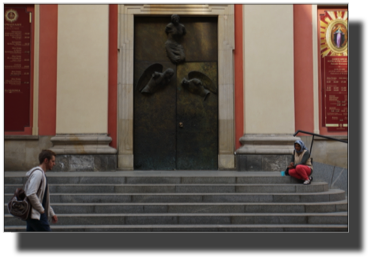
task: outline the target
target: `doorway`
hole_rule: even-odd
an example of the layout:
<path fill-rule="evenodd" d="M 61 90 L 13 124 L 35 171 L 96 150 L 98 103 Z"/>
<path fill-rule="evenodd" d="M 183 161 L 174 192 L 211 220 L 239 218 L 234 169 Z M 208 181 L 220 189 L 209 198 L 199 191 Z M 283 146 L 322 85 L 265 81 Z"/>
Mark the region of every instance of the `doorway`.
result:
<path fill-rule="evenodd" d="M 218 56 L 217 17 L 180 17 L 178 24 L 169 16 L 163 17 L 134 17 L 134 89 L 133 93 L 134 103 L 133 139 L 134 170 L 218 170 Z M 173 21 L 176 28 L 180 24 L 184 27 L 184 31 L 175 37 L 174 42 L 169 41 Z M 175 54 L 170 57 L 171 49 Z M 176 62 L 176 56 L 181 60 Z"/>

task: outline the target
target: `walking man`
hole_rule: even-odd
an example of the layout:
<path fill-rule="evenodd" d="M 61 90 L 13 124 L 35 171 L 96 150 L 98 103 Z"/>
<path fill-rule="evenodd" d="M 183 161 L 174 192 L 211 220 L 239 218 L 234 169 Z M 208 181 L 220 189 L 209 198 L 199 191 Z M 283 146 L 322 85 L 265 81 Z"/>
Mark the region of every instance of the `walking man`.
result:
<path fill-rule="evenodd" d="M 50 200 L 49 189 L 45 173 L 53 168 L 55 164 L 55 158 L 56 154 L 50 150 L 43 150 L 39 155 L 39 159 L 40 165 L 29 170 L 26 175 L 31 176 L 29 182 L 25 186 L 25 192 L 29 200 L 32 207 L 30 216 L 25 223 L 27 224 L 26 231 L 51 231 L 49 223 L 49 217 L 51 217 L 52 223 L 57 223 L 58 219 L 50 205 Z"/>

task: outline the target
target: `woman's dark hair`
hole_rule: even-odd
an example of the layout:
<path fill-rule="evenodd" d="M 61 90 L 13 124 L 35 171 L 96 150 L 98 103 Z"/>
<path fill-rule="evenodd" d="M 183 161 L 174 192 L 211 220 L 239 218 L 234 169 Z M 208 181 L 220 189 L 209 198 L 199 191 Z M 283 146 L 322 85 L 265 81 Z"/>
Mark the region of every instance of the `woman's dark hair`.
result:
<path fill-rule="evenodd" d="M 42 150 L 40 154 L 39 155 L 39 160 L 40 164 L 42 164 L 46 158 L 50 161 L 52 158 L 52 156 L 56 156 L 56 153 L 50 150 Z"/>

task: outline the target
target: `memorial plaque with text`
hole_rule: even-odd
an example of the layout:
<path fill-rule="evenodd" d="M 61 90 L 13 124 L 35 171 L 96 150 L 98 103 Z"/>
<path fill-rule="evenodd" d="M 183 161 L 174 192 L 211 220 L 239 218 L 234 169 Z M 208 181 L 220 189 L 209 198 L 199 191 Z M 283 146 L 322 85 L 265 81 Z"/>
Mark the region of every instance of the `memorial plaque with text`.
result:
<path fill-rule="evenodd" d="M 30 12 L 25 8 L 19 8 L 15 7 L 7 8 L 6 5 L 4 12 L 4 101 L 4 131 L 24 131 L 24 128 L 30 126 L 30 100 L 31 72 L 31 23 Z"/>
<path fill-rule="evenodd" d="M 346 131 L 348 123 L 348 104 L 347 85 L 348 81 L 347 62 L 347 57 L 342 56 L 338 57 L 332 56 L 327 56 L 323 59 L 322 72 L 324 83 L 323 89 L 324 93 L 323 101 L 324 109 L 325 125 L 331 132 L 332 130 L 339 131 Z"/>
<path fill-rule="evenodd" d="M 325 11 L 324 15 L 320 15 L 321 61 L 322 106 L 322 126 L 326 127 L 329 131 L 348 131 L 348 58 L 347 53 L 348 41 L 347 18 L 347 11 Z"/>

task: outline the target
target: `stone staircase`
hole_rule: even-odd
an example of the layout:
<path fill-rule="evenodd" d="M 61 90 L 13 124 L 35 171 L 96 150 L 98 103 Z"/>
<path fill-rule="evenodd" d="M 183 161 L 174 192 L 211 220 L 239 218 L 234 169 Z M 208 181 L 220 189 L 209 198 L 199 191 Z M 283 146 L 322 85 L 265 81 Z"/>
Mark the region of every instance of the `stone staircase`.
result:
<path fill-rule="evenodd" d="M 117 171 L 113 172 L 51 172 L 47 174 L 51 195 L 51 203 L 59 219 L 58 224 L 51 225 L 52 231 L 63 232 L 214 232 L 248 232 L 343 231 L 348 232 L 347 198 L 344 191 L 339 189 L 329 189 L 327 183 L 315 181 L 310 185 L 304 185 L 289 176 L 281 177 L 278 172 L 191 171 L 155 171 L 141 172 L 137 171 L 125 172 Z M 9 201 L 15 189 L 23 184 L 25 172 L 5 172 L 5 202 Z M 25 222 L 10 216 L 5 204 L 4 228 L 6 232 L 25 232 Z"/>

